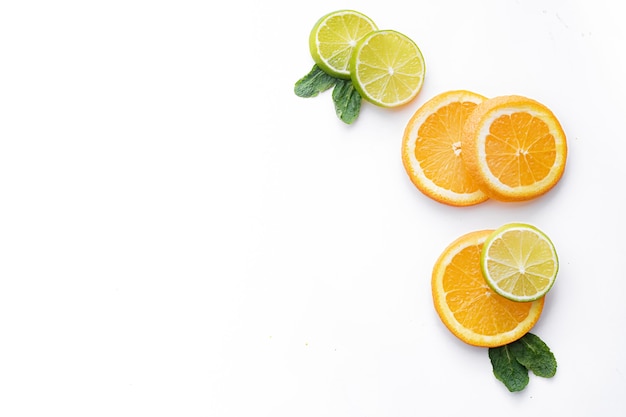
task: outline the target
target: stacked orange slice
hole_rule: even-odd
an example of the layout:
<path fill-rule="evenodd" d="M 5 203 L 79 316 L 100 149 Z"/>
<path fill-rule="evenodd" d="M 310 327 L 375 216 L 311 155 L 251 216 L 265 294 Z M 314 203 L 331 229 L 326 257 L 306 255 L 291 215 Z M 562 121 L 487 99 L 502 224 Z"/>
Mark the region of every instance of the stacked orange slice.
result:
<path fill-rule="evenodd" d="M 454 241 L 443 251 L 435 264 L 432 274 L 432 293 L 435 309 L 445 326 L 461 340 L 471 345 L 485 347 L 503 346 L 520 338 L 534 326 L 542 313 L 545 297 L 529 302 L 518 302 L 504 297 L 495 292 L 488 284 L 481 269 L 481 258 L 484 243 L 494 234 L 493 230 L 482 230 L 465 234 Z"/>
<path fill-rule="evenodd" d="M 443 93 L 434 97 L 417 110 L 405 128 L 402 144 L 402 161 L 409 177 L 420 191 L 439 202 L 455 206 L 466 206 L 480 203 L 490 198 L 502 201 L 525 201 L 541 196 L 554 187 L 563 175 L 567 154 L 566 136 L 556 116 L 544 105 L 530 98 L 514 95 L 502 96 L 488 99 L 470 91 L 458 90 Z"/>
<path fill-rule="evenodd" d="M 442 203 L 458 206 L 467 206 L 485 201 L 488 197 L 479 187 L 478 183 L 467 173 L 461 155 L 463 127 L 469 116 L 486 98 L 470 91 L 456 90 L 437 95 L 418 109 L 408 123 L 404 134 L 402 146 L 402 162 L 413 184 L 425 194 Z"/>

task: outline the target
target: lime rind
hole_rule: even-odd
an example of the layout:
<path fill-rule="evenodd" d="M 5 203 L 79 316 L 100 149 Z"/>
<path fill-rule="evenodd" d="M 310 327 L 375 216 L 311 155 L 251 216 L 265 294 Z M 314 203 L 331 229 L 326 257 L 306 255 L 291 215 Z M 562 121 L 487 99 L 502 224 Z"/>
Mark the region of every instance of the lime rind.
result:
<path fill-rule="evenodd" d="M 559 267 L 557 254 L 553 243 L 546 234 L 534 226 L 523 223 L 510 223 L 495 230 L 486 240 L 481 253 L 481 269 L 486 282 L 491 289 L 498 294 L 510 300 L 520 302 L 529 302 L 537 300 L 545 296 L 551 289 L 555 282 Z"/>
<path fill-rule="evenodd" d="M 329 13 L 321 17 L 316 23 L 310 33 L 309 40 L 310 53 L 315 63 L 328 74 L 341 79 L 351 79 L 349 63 L 354 48 L 363 37 L 372 32 L 377 30 L 377 26 L 372 19 L 362 13 L 347 8 Z"/>

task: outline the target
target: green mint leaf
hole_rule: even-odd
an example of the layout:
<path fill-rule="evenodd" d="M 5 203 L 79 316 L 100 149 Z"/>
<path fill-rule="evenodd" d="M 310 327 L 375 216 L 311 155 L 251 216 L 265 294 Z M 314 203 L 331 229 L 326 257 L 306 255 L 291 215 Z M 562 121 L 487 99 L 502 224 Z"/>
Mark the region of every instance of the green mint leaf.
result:
<path fill-rule="evenodd" d="M 538 376 L 547 378 L 555 376 L 557 364 L 554 356 L 547 345 L 537 336 L 528 332 L 520 339 L 510 344 L 510 348 L 513 355 L 518 362 Z"/>
<path fill-rule="evenodd" d="M 295 83 L 294 91 L 297 96 L 307 98 L 316 96 L 321 92 L 328 90 L 337 82 L 338 79 L 328 74 L 315 64 L 310 72 Z"/>
<path fill-rule="evenodd" d="M 503 383 L 511 393 L 523 390 L 527 386 L 529 379 L 528 370 L 516 360 L 511 350 L 510 345 L 505 345 L 500 347 L 490 348 L 489 347 L 488 354 L 491 361 L 495 377 Z"/>
<path fill-rule="evenodd" d="M 339 118 L 345 123 L 350 124 L 356 120 L 359 114 L 361 106 L 362 98 L 358 92 L 354 87 L 351 80 L 337 79 L 332 95 L 336 113 Z"/>

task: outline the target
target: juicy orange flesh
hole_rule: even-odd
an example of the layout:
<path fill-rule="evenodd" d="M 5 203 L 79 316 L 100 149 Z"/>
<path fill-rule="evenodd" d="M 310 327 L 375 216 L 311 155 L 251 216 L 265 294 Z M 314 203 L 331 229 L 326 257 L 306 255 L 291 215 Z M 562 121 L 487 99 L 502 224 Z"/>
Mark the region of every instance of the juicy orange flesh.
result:
<path fill-rule="evenodd" d="M 480 334 L 489 336 L 496 335 L 515 329 L 518 325 L 528 317 L 532 304 L 511 301 L 495 293 L 485 282 L 480 267 L 480 260 L 482 244 L 466 247 L 456 254 L 447 268 L 443 280 L 443 286 L 447 303 L 456 320 L 464 327 Z"/>
<path fill-rule="evenodd" d="M 423 64 L 417 55 L 401 55 L 400 51 L 410 48 L 415 48 L 407 41 L 395 36 L 378 36 L 371 38 L 360 54 L 367 56 L 367 62 L 361 61 L 359 65 L 359 77 L 368 93 L 382 102 L 391 103 L 402 100 L 421 84 L 422 80 Z"/>
<path fill-rule="evenodd" d="M 489 258 L 487 264 L 491 277 L 499 277 L 496 281 L 501 289 L 508 293 L 523 296 L 531 296 L 541 291 L 551 284 L 550 277 L 556 273 L 557 266 L 554 261 L 551 248 L 548 243 L 533 234 L 524 233 L 518 230 L 513 230 L 508 232 L 500 239 L 495 240 L 489 250 Z"/>
<path fill-rule="evenodd" d="M 322 54 L 328 61 L 331 66 L 340 70 L 347 70 L 350 57 L 355 44 L 361 38 L 373 30 L 372 26 L 363 19 L 352 14 L 342 14 L 334 17 L 328 20 L 324 26 L 320 27 L 317 37 L 319 45 L 319 49 Z"/>
<path fill-rule="evenodd" d="M 423 170 L 426 177 L 432 180 L 442 187 L 457 193 L 471 193 L 478 190 L 478 186 L 471 176 L 467 174 L 462 162 L 460 145 L 462 128 L 469 115 L 478 104 L 470 102 L 455 102 L 441 108 L 429 116 L 420 127 L 417 137 L 415 149 L 415 156 Z"/>
<path fill-rule="evenodd" d="M 494 120 L 490 127 L 486 140 L 486 161 L 491 173 L 504 184 L 511 187 L 518 187 L 531 185 L 541 180 L 547 176 L 556 159 L 556 147 L 555 140 L 546 123 L 540 119 L 525 112 L 517 112 L 509 115 L 503 115 Z"/>

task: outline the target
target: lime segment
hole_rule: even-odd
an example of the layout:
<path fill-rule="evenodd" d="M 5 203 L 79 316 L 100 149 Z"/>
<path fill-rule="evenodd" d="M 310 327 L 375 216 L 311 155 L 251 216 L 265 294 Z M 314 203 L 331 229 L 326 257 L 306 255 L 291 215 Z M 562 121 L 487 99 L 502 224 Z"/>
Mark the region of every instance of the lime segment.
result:
<path fill-rule="evenodd" d="M 542 297 L 550 290 L 554 283 L 558 272 L 558 259 L 555 247 L 547 235 L 532 225 L 520 223 L 512 223 L 503 226 L 493 232 L 484 244 L 481 255 L 481 268 L 487 284 L 498 294 L 513 301 L 524 302 L 534 301 Z"/>
<path fill-rule="evenodd" d="M 367 16 L 359 12 L 351 10 L 339 10 L 328 14 L 319 19 L 310 33 L 309 42 L 310 51 L 315 63 L 327 73 L 337 78 L 350 79 L 349 61 L 354 48 L 361 39 L 370 32 L 377 30 L 375 23 Z"/>
<path fill-rule="evenodd" d="M 374 104 L 383 107 L 396 107 L 407 103 L 414 99 L 420 91 L 423 84 L 425 73 L 425 61 L 419 48 L 410 38 L 396 31 L 390 30 L 373 31 L 359 41 L 350 59 L 350 67 L 351 77 L 356 89 L 365 99 Z"/>

